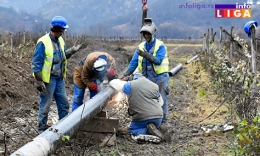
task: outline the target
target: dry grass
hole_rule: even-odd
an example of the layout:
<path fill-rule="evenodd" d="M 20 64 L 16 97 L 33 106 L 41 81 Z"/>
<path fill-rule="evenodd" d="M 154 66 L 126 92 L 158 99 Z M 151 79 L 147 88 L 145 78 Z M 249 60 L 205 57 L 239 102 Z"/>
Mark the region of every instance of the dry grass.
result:
<path fill-rule="evenodd" d="M 187 79 L 193 79 L 192 84 L 188 84 L 196 94 L 196 97 L 192 101 L 187 107 L 186 111 L 183 112 L 188 118 L 184 121 L 190 124 L 191 123 L 197 123 L 200 127 L 204 125 L 218 125 L 226 123 L 231 116 L 230 112 L 226 104 L 222 105 L 219 109 L 216 108 L 221 104 L 223 99 L 215 94 L 213 90 L 208 72 L 204 71 L 200 63 L 197 60 L 191 64 L 186 65 L 188 72 L 187 70 L 188 75 L 183 75 L 182 78 L 188 82 L 190 81 Z M 232 140 L 227 138 L 233 135 L 229 133 L 230 134 L 219 132 L 221 133 L 214 133 L 206 135 L 206 137 L 198 138 L 192 138 L 191 142 L 201 142 L 202 146 L 195 144 L 194 148 L 200 148 L 204 151 L 217 151 L 209 154 L 213 156 L 222 155 L 233 155 L 234 153 L 229 146 L 232 144 Z"/>
<path fill-rule="evenodd" d="M 200 121 L 212 114 L 220 104 L 223 99 L 222 98 L 217 96 L 213 91 L 211 87 L 211 84 L 208 73 L 204 71 L 200 63 L 191 63 L 193 64 L 188 64 L 187 67 L 188 73 L 190 73 L 190 77 L 194 79 L 193 82 L 193 89 L 197 94 L 197 95 L 196 99 L 193 99 L 190 109 L 187 109 L 186 113 L 190 114 L 191 113 L 196 114 L 197 118 L 190 119 L 189 122 L 195 122 Z M 211 117 L 201 123 L 204 124 L 214 124 L 225 123 L 225 118 L 226 118 L 231 114 L 227 113 L 229 112 L 228 108 L 224 105 L 218 109 Z M 193 71 L 199 70 L 201 70 L 197 73 Z"/>
<path fill-rule="evenodd" d="M 202 44 L 199 43 L 195 44 L 184 43 L 184 44 L 173 43 L 171 44 L 164 44 L 168 47 L 173 46 L 185 47 L 189 46 L 187 47 L 195 47 L 193 46 L 198 47 L 202 47 Z"/>

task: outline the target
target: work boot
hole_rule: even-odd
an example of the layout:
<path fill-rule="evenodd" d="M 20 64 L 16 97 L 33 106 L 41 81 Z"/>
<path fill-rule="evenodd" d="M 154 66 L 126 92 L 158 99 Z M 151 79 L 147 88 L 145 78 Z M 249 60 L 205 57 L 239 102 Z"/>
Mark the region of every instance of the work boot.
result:
<path fill-rule="evenodd" d="M 136 142 L 139 144 L 144 144 L 145 142 L 145 140 L 144 139 L 140 139 L 140 136 L 139 135 L 135 136 L 131 135 L 131 138 Z"/>
<path fill-rule="evenodd" d="M 164 135 L 159 131 L 161 130 L 158 130 L 156 126 L 152 123 L 148 124 L 147 127 L 148 133 L 151 133 L 149 134 L 154 135 L 162 139 L 163 141 L 164 139 Z"/>
<path fill-rule="evenodd" d="M 140 134 L 136 136 L 131 135 L 131 138 L 136 142 L 140 144 L 145 144 L 143 143 L 150 142 L 155 144 L 159 144 L 161 141 L 161 139 L 159 137 L 152 135 Z"/>

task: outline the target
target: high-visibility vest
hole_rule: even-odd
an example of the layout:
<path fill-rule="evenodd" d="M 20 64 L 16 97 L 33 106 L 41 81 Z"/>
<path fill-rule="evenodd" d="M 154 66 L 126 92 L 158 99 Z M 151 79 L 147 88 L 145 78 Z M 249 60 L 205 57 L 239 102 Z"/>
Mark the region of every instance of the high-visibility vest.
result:
<path fill-rule="evenodd" d="M 169 61 L 167 55 L 167 49 L 165 46 L 166 51 L 165 56 L 161 64 L 159 65 L 157 65 L 153 64 L 154 69 L 156 74 L 160 74 L 166 72 L 170 71 L 169 70 Z M 154 46 L 155 46 L 154 49 L 153 56 L 156 56 L 158 50 L 161 45 L 163 45 L 163 42 L 159 40 L 156 40 L 156 42 Z M 143 57 L 139 55 L 138 60 L 138 69 L 141 74 L 142 72 L 142 63 Z M 145 42 L 141 42 L 143 43 L 139 44 L 139 49 L 144 49 L 145 47 Z"/>
<path fill-rule="evenodd" d="M 52 41 L 49 35 L 49 33 L 43 36 L 39 39 L 38 38 L 37 45 L 40 41 L 41 42 L 44 44 L 45 48 L 45 57 L 43 67 L 41 73 L 42 71 L 42 80 L 47 83 L 49 83 L 50 79 L 52 63 L 53 61 L 53 55 L 54 51 Z M 58 39 L 65 59 L 63 63 L 64 65 L 63 77 L 65 78 L 66 76 L 67 60 L 66 58 L 64 49 L 65 43 L 62 37 L 58 37 L 60 38 Z"/>

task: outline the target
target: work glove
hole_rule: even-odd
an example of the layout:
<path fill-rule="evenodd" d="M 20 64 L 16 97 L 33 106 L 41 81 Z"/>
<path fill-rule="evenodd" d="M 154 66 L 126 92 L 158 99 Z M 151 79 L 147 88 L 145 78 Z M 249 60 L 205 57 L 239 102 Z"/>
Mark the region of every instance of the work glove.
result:
<path fill-rule="evenodd" d="M 96 84 L 92 82 L 89 86 L 89 90 L 97 92 L 99 92 L 99 90 L 97 84 Z"/>
<path fill-rule="evenodd" d="M 36 72 L 35 74 L 34 72 L 35 79 L 38 81 L 42 81 L 42 76 L 41 72 Z"/>
<path fill-rule="evenodd" d="M 131 71 L 127 69 L 119 78 L 120 79 L 124 81 L 128 81 L 129 77 L 133 72 L 131 72 Z"/>
<path fill-rule="evenodd" d="M 106 76 L 108 80 L 108 82 L 109 82 L 114 79 L 118 77 L 115 70 L 114 70 L 110 68 L 108 70 L 107 68 Z"/>
<path fill-rule="evenodd" d="M 83 45 L 82 43 L 76 46 L 75 45 L 72 47 L 66 50 L 65 55 L 66 53 L 66 59 L 68 59 L 74 54 L 80 50 Z"/>
<path fill-rule="evenodd" d="M 143 49 L 138 49 L 137 53 L 139 53 L 137 54 L 145 58 L 150 62 L 153 63 L 155 59 L 155 57 L 147 52 L 145 49 L 141 50 Z"/>
<path fill-rule="evenodd" d="M 37 90 L 41 92 L 45 91 L 46 89 L 46 87 L 43 81 L 37 81 Z"/>

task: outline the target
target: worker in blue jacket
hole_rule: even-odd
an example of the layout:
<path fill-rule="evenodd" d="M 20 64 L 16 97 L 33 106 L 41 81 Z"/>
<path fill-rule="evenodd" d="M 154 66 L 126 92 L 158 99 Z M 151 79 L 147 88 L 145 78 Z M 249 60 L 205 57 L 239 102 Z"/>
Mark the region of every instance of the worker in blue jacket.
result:
<path fill-rule="evenodd" d="M 140 33 L 142 34 L 146 41 L 142 42 L 136 49 L 127 69 L 120 78 L 121 79 L 125 79 L 130 75 L 138 68 L 138 72 L 141 73 L 147 78 L 158 85 L 159 87 L 160 93 L 163 98 L 164 103 L 162 107 L 163 109 L 163 121 L 161 122 L 165 123 L 167 119 L 168 107 L 169 82 L 169 73 L 168 75 L 169 67 L 169 63 L 167 53 L 167 49 L 163 42 L 155 38 L 156 27 L 155 25 L 150 18 L 146 18 L 144 24 L 145 25 L 141 28 Z"/>
<path fill-rule="evenodd" d="M 38 39 L 34 54 L 32 59 L 31 68 L 34 76 L 37 81 L 37 89 L 40 93 L 40 101 L 38 119 L 38 130 L 40 133 L 48 128 L 47 124 L 48 118 L 49 109 L 52 101 L 53 96 L 57 104 L 59 119 L 61 119 L 67 115 L 69 110 L 69 104 L 66 93 L 65 84 L 64 80 L 66 76 L 67 64 L 67 59 L 69 58 L 76 52 L 81 48 L 82 44 L 78 46 L 66 50 L 66 46 L 62 36 L 65 30 L 69 27 L 65 18 L 61 16 L 56 16 L 52 19 L 51 24 L 50 33 L 45 34 L 45 35 Z"/>

